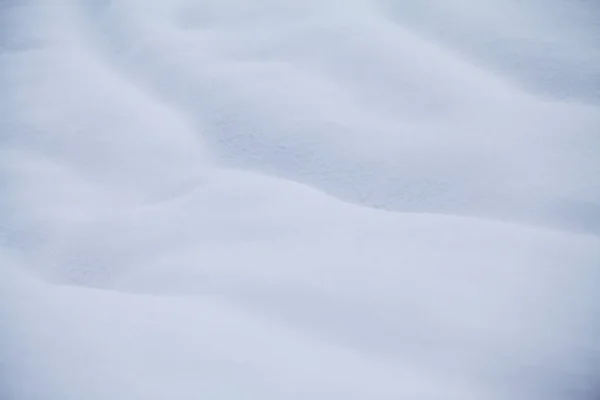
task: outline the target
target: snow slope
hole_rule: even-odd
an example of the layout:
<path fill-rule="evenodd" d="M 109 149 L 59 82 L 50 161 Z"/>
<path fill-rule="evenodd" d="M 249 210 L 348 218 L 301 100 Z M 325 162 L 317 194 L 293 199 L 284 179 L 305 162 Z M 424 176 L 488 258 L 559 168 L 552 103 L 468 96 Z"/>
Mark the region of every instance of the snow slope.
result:
<path fill-rule="evenodd" d="M 2 399 L 338 399 L 591 399 L 597 394 L 599 314 L 597 296 L 600 268 L 599 107 L 597 62 L 600 57 L 593 7 L 584 3 L 549 2 L 329 0 L 325 1 L 155 0 L 13 0 L 0 2 L 0 269 L 0 364 Z"/>

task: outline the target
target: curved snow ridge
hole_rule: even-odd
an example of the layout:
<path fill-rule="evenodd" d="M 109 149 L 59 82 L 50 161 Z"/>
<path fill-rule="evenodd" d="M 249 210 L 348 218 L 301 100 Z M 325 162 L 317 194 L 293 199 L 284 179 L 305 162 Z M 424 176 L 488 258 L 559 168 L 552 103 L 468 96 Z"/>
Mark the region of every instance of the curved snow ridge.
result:
<path fill-rule="evenodd" d="M 600 28 L 596 22 L 600 16 L 600 9 L 594 2 L 561 0 L 531 0 L 519 2 L 499 2 L 492 0 L 473 2 L 450 2 L 438 0 L 410 0 L 406 1 L 384 0 L 378 2 L 389 19 L 406 26 L 452 49 L 488 70 L 540 95 L 565 98 L 570 101 L 597 104 L 600 100 L 600 81 L 597 67 L 600 62 L 600 49 L 597 38 L 600 34 Z"/>
<path fill-rule="evenodd" d="M 160 4 L 126 1 L 95 8 L 90 15 L 91 24 L 109 56 L 124 65 L 122 69 L 198 122 L 203 139 L 226 165 L 253 169 L 312 185 L 348 201 L 386 209 L 464 214 L 525 221 L 557 227 L 598 232 L 592 217 L 600 212 L 597 186 L 590 186 L 599 167 L 593 152 L 587 151 L 598 143 L 599 107 L 547 101 L 524 92 L 487 71 L 481 70 L 453 53 L 403 27 L 388 22 L 370 2 L 351 2 L 342 7 L 334 2 L 304 4 L 260 2 L 251 7 L 218 2 L 172 2 Z M 576 212 L 583 208 L 589 209 L 593 216 Z"/>
<path fill-rule="evenodd" d="M 383 15 L 380 1 L 287 2 L 263 0 L 251 4 L 218 1 L 64 0 L 50 3 L 33 1 L 0 7 L 2 17 L 0 119 L 2 196 L 0 241 L 20 262 L 0 260 L 16 268 L 0 270 L 0 311 L 11 321 L 0 345 L 11 350 L 0 361 L 11 375 L 8 399 L 153 398 L 316 398 L 537 399 L 588 398 L 597 372 L 599 237 L 462 217 L 457 214 L 535 220 L 555 228 L 568 213 L 554 208 L 590 206 L 578 219 L 588 221 L 598 208 L 596 145 L 599 108 L 574 102 L 542 99 L 457 56 L 456 52 Z M 421 214 L 376 210 L 365 205 L 404 211 L 428 211 Z"/>
<path fill-rule="evenodd" d="M 360 400 L 375 397 L 392 400 L 405 396 L 452 399 L 502 398 L 475 384 L 451 377 L 423 374 L 416 366 L 405 366 L 381 361 L 342 345 L 324 343 L 313 336 L 278 324 L 234 306 L 221 298 L 210 296 L 186 298 L 144 296 L 70 287 L 46 286 L 17 276 L 0 282 L 2 294 L 11 293 L 12 302 L 39 310 L 39 314 L 18 313 L 6 320 L 11 322 L 4 334 L 20 335 L 2 359 L 13 361 L 6 373 L 9 399 L 80 398 L 99 399 L 196 399 L 198 395 L 232 399 L 241 397 L 303 399 L 307 397 L 323 399 L 333 396 Z M 23 356 L 35 350 L 35 358 Z M 19 385 L 24 378 L 29 384 Z"/>
<path fill-rule="evenodd" d="M 595 288 L 599 244 L 596 238 L 461 218 L 391 213 L 346 205 L 303 186 L 241 172 L 219 173 L 182 198 L 129 212 L 55 224 L 61 235 L 45 238 L 51 253 L 43 253 L 43 268 L 54 267 L 52 281 L 113 289 L 97 295 L 115 305 L 99 307 L 82 289 L 51 289 L 55 298 L 62 290 L 74 305 L 66 308 L 64 319 L 81 307 L 90 315 L 107 314 L 106 340 L 113 340 L 102 357 L 89 348 L 89 340 L 96 340 L 86 321 L 71 327 L 81 351 L 101 366 L 105 357 L 124 359 L 125 371 L 97 371 L 108 382 L 135 374 L 160 374 L 163 351 L 170 360 L 183 352 L 194 371 L 214 368 L 211 363 L 229 363 L 237 357 L 221 352 L 215 359 L 197 356 L 206 351 L 189 327 L 221 326 L 206 313 L 206 295 L 226 302 L 234 311 L 234 321 L 242 313 L 285 330 L 262 332 L 255 340 L 269 342 L 269 335 L 288 332 L 313 337 L 306 348 L 340 346 L 358 355 L 357 366 L 371 359 L 395 380 L 353 380 L 354 372 L 333 367 L 344 360 L 321 349 L 307 362 L 293 354 L 304 345 L 285 341 L 287 366 L 309 384 L 306 390 L 316 394 L 354 392 L 354 386 L 335 382 L 357 381 L 357 400 L 382 391 L 387 396 L 410 395 L 415 390 L 426 398 L 445 398 L 459 386 L 457 397 L 495 396 L 517 398 L 561 398 L 565 391 L 584 391 L 594 379 L 587 358 L 596 353 Z M 200 382 L 186 372 L 167 366 L 171 372 L 160 381 L 174 393 L 213 393 L 202 382 L 215 382 L 207 371 Z M 243 391 L 248 376 L 280 364 L 269 358 L 257 364 L 245 364 L 237 373 L 228 375 L 230 386 L 223 393 Z M 126 346 L 120 334 L 137 335 L 146 331 L 147 344 L 140 350 L 113 353 Z M 149 389 L 141 380 L 108 387 L 142 399 Z M 406 382 L 406 369 L 435 385 L 439 393 L 422 392 Z M 246 333 L 217 342 L 216 346 L 247 346 Z M 57 368 L 59 387 L 72 378 L 71 366 L 65 364 Z M 278 383 L 266 381 L 252 393 L 278 394 Z M 157 299 L 137 298 L 138 308 L 123 291 L 160 295 Z M 68 390 L 95 390 L 84 376 L 74 380 L 83 387 Z M 166 295 L 199 296 L 192 300 L 158 300 Z M 30 367 L 24 371 L 33 379 L 46 370 Z M 51 350 L 58 337 L 50 335 L 41 345 Z M 314 375 L 318 364 L 325 370 L 327 387 L 320 386 L 322 371 Z M 253 329 L 238 321 L 239 327 L 227 332 L 247 332 Z M 176 324 L 158 337 L 151 332 Z M 285 394 L 297 387 L 294 382 L 284 385 Z M 127 310 L 125 326 L 116 316 Z M 165 313 L 156 312 L 154 303 L 163 304 Z M 49 354 L 49 361 L 61 359 L 58 353 Z M 172 313 L 183 315 L 181 320 L 166 316 Z M 572 377 L 563 371 L 583 371 Z M 52 305 L 45 315 L 56 312 Z M 145 357 L 155 361 L 143 364 Z"/>
<path fill-rule="evenodd" d="M 15 17 L 29 38 L 18 39 L 20 32 L 12 32 L 17 41 L 36 43 L 33 47 L 2 54 L 3 76 L 6 84 L 3 119 L 11 129 L 5 140 L 5 148 L 29 153 L 31 158 L 46 158 L 61 164 L 84 180 L 112 187 L 113 191 L 154 194 L 166 190 L 160 186 L 193 180 L 207 163 L 207 156 L 192 126 L 176 111 L 156 100 L 133 82 L 120 74 L 103 60 L 77 33 L 76 10 L 65 1 L 62 5 L 16 6 Z"/>

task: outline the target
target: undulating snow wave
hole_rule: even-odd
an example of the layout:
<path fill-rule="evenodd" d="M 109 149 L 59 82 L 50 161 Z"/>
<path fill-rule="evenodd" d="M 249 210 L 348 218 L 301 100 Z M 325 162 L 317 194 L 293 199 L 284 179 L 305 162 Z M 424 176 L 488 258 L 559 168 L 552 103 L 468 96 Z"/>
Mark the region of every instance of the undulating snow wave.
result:
<path fill-rule="evenodd" d="M 598 393 L 600 338 L 600 158 L 600 12 L 592 3 L 560 1 L 224 0 L 0 0 L 0 398 L 9 400 L 286 399 L 428 399 L 592 400 Z"/>

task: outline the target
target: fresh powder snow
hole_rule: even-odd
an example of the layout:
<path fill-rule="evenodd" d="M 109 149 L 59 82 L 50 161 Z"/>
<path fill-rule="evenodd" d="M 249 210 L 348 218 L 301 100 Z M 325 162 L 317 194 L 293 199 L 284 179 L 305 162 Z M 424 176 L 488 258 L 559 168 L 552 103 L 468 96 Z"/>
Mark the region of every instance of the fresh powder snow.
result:
<path fill-rule="evenodd" d="M 595 400 L 600 392 L 600 8 L 593 1 L 524 0 L 0 0 L 0 400 L 566 400 Z"/>

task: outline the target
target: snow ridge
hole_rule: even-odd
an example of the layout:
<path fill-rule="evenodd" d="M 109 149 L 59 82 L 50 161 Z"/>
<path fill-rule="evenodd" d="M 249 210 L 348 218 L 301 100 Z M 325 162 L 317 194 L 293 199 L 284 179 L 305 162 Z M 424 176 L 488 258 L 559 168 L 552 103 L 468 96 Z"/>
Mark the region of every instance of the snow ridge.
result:
<path fill-rule="evenodd" d="M 592 65 L 600 57 L 594 28 L 580 6 L 554 0 L 551 7 L 529 2 L 353 1 L 91 0 L 32 0 L 0 2 L 0 316 L 7 326 L 0 335 L 1 399 L 35 399 L 270 399 L 593 399 L 598 367 L 598 307 L 600 192 L 597 181 L 600 115 Z M 531 77 L 539 59 L 555 68 L 556 81 Z M 557 35 L 554 29 L 576 25 L 568 35 Z"/>

